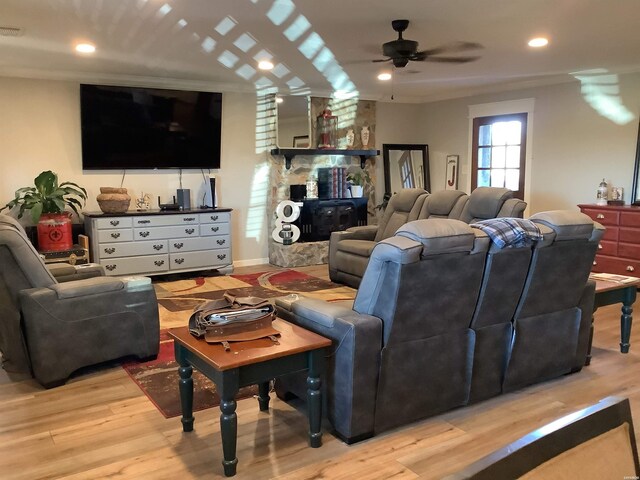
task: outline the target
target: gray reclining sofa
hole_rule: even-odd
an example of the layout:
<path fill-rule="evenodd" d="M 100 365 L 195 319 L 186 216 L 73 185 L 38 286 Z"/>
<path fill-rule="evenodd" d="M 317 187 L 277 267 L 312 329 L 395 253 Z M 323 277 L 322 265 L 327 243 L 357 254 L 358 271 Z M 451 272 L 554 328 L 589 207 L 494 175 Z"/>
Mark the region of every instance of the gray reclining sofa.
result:
<path fill-rule="evenodd" d="M 301 297 L 285 297 L 277 300 L 278 316 L 332 339 L 333 347 L 327 354 L 325 385 L 328 418 L 339 437 L 350 443 L 407 423 L 531 384 L 580 370 L 586 359 L 593 307 L 594 287 L 588 276 L 603 228 L 581 212 L 553 211 L 534 215 L 530 218 L 540 229 L 544 239 L 534 244 L 501 248 L 482 231 L 459 220 L 431 219 L 412 221 L 402 226 L 395 235 L 375 244 L 354 303 L 332 303 Z M 306 387 L 303 377 L 290 376 L 277 380 L 277 392 L 282 399 L 292 394 L 304 397 Z"/>
<path fill-rule="evenodd" d="M 469 195 L 459 190 L 443 190 L 430 194 L 421 189 L 403 189 L 391 198 L 378 225 L 355 227 L 350 228 L 345 231 L 333 232 L 330 238 L 329 251 L 329 273 L 332 281 L 345 284 L 355 288 L 359 285 L 373 249 L 377 243 L 394 235 L 398 228 L 408 222 L 419 219 L 438 218 L 457 219 L 467 223 L 480 220 L 501 217 L 522 217 L 527 203 L 513 197 L 513 193 L 510 189 L 490 187 L 479 187 Z"/>

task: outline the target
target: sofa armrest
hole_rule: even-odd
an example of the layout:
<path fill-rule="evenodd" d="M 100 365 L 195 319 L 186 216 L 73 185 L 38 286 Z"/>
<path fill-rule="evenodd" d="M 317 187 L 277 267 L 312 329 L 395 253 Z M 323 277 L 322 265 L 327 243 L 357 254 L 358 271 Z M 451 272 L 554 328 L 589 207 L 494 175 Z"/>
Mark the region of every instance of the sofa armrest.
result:
<path fill-rule="evenodd" d="M 328 416 L 337 432 L 345 439 L 363 438 L 373 433 L 377 383 L 379 370 L 379 358 L 382 345 L 382 320 L 376 317 L 364 314 L 359 314 L 347 307 L 315 299 L 301 297 L 296 301 L 292 301 L 289 309 L 277 305 L 278 315 L 286 320 L 331 339 L 332 346 L 327 358 L 327 386 Z"/>
<path fill-rule="evenodd" d="M 47 264 L 46 267 L 58 282 L 64 282 L 76 280 L 80 280 L 94 277 L 105 276 L 104 267 L 98 264 L 92 263 L 77 265 L 73 265 L 66 263 L 55 263 L 53 264 Z"/>
<path fill-rule="evenodd" d="M 331 279 L 335 281 L 335 274 L 337 271 L 337 264 L 336 255 L 339 248 L 338 243 L 343 240 L 364 240 L 373 241 L 377 235 L 378 225 L 368 225 L 366 226 L 360 226 L 352 227 L 346 230 L 331 233 L 329 244 L 329 256 L 328 265 Z"/>

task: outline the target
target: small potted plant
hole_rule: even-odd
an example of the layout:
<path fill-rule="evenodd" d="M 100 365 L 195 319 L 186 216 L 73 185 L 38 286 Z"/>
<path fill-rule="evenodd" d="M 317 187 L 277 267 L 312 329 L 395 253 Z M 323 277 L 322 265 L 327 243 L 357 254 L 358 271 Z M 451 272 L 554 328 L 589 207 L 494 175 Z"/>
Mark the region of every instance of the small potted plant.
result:
<path fill-rule="evenodd" d="M 77 214 L 84 205 L 87 198 L 87 190 L 72 182 L 64 182 L 59 184 L 57 174 L 51 171 L 43 171 L 34 180 L 34 186 L 20 188 L 15 193 L 15 198 L 2 207 L 0 211 L 19 207 L 18 218 L 22 218 L 26 210 L 30 211 L 33 222 L 37 224 L 38 234 L 38 246 L 41 251 L 58 251 L 67 250 L 72 247 L 72 237 L 70 211 L 65 211 L 67 207 Z"/>
<path fill-rule="evenodd" d="M 371 182 L 370 176 L 366 170 L 360 170 L 355 172 L 350 172 L 347 176 L 347 180 L 350 186 L 351 196 L 354 198 L 359 198 L 363 196 L 364 185 Z"/>

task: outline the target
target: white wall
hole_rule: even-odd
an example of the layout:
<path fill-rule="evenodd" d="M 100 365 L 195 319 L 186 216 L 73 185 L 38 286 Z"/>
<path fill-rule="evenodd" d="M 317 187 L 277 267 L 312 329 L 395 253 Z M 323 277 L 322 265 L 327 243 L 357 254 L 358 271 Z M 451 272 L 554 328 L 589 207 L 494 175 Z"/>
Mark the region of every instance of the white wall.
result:
<path fill-rule="evenodd" d="M 531 194 L 530 213 L 547 210 L 573 208 L 580 203 L 594 203 L 597 186 L 604 177 L 610 185 L 625 187 L 625 201 L 630 200 L 638 127 L 638 112 L 640 93 L 640 73 L 621 75 L 618 79 L 621 102 L 636 118 L 623 125 L 618 125 L 595 111 L 584 99 L 581 92 L 581 85 L 577 80 L 570 83 L 495 94 L 489 94 L 422 105 L 422 124 L 424 141 L 430 145 L 432 190 L 440 184 L 444 188 L 446 154 L 460 154 L 461 174 L 470 171 L 468 154 L 469 136 L 468 105 L 527 98 L 535 98 L 535 105 L 533 129 Z M 466 178 L 461 176 L 459 185 L 464 187 Z"/>
<path fill-rule="evenodd" d="M 16 189 L 33 184 L 33 180 L 42 170 L 52 170 L 58 174 L 60 181 L 73 181 L 86 188 L 89 196 L 86 210 L 95 211 L 99 210 L 95 199 L 101 186 L 120 186 L 122 171 L 82 171 L 81 154 L 79 94 L 79 83 L 4 78 L 0 78 L 0 109 L 2 121 L 0 132 L 0 204 L 3 205 L 12 198 Z M 256 104 L 255 97 L 240 94 L 224 93 L 223 99 L 222 152 L 221 169 L 212 171 L 217 180 L 218 206 L 232 208 L 234 262 L 242 264 L 260 262 L 268 257 L 266 238 L 266 189 L 256 191 L 254 186 L 261 183 L 261 179 L 254 176 L 266 177 L 264 170 L 265 154 L 256 150 Z M 151 194 L 154 207 L 160 195 L 164 203 L 170 200 L 180 186 L 178 170 L 128 170 L 123 184 L 134 198 L 143 192 Z M 192 205 L 200 205 L 204 191 L 204 181 L 199 170 L 183 171 L 183 187 L 191 189 Z M 254 213 L 249 220 L 249 205 Z"/>

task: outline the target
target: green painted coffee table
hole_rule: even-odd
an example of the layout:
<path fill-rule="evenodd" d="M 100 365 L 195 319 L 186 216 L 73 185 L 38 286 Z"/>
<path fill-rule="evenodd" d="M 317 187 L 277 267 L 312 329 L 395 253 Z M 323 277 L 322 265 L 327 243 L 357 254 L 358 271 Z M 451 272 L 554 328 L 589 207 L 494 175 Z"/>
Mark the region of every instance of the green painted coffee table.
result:
<path fill-rule="evenodd" d="M 186 327 L 169 329 L 169 335 L 174 338 L 175 357 L 179 365 L 179 386 L 182 410 L 183 432 L 193 431 L 193 386 L 192 371 L 194 367 L 214 382 L 221 400 L 220 426 L 223 450 L 223 468 L 226 476 L 235 476 L 238 460 L 236 456 L 237 426 L 236 404 L 235 397 L 240 387 L 257 384 L 259 388 L 259 405 L 261 412 L 269 409 L 269 381 L 275 377 L 307 370 L 307 393 L 309 424 L 309 445 L 314 448 L 321 447 L 321 411 L 322 405 L 320 376 L 324 368 L 324 348 L 331 345 L 331 340 L 277 318 L 272 324 L 281 334 L 278 345 L 267 339 L 231 343 L 231 351 L 225 351 L 221 344 L 209 344 L 192 336 Z"/>

